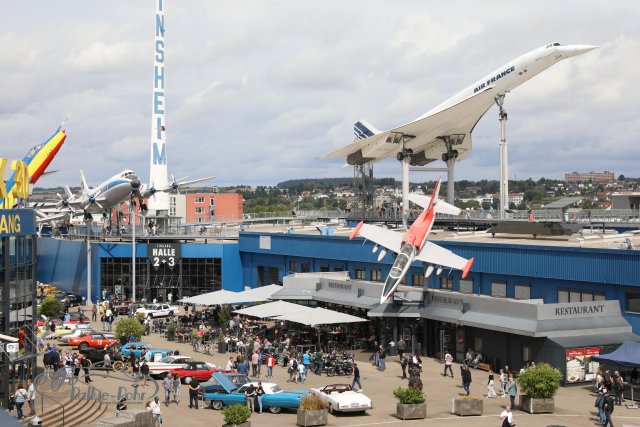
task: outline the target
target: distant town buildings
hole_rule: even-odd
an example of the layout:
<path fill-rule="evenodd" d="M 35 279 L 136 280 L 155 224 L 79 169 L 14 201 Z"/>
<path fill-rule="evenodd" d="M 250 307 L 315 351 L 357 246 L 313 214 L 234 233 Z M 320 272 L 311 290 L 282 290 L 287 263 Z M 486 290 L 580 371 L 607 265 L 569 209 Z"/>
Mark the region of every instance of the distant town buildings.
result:
<path fill-rule="evenodd" d="M 614 181 L 614 172 L 605 171 L 603 172 L 573 172 L 565 174 L 565 181 L 569 183 L 601 183 L 605 184 Z"/>

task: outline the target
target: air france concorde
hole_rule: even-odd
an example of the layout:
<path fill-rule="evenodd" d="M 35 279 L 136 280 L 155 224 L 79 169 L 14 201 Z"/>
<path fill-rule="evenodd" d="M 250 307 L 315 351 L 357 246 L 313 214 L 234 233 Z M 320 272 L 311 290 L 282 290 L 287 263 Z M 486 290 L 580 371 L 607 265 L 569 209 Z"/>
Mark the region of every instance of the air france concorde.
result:
<path fill-rule="evenodd" d="M 505 64 L 413 121 L 384 132 L 378 130 L 362 119 L 354 125 L 355 142 L 345 147 L 320 157 L 321 158 L 346 157 L 349 165 L 361 165 L 365 163 L 390 157 L 396 157 L 402 161 L 403 149 L 411 151 L 410 165 L 421 166 L 436 160 L 463 159 L 470 153 L 472 145 L 471 133 L 479 120 L 495 102 L 496 96 L 505 94 L 558 62 L 594 50 L 597 46 L 581 45 L 573 45 L 563 46 L 558 43 L 552 43 L 536 49 Z"/>

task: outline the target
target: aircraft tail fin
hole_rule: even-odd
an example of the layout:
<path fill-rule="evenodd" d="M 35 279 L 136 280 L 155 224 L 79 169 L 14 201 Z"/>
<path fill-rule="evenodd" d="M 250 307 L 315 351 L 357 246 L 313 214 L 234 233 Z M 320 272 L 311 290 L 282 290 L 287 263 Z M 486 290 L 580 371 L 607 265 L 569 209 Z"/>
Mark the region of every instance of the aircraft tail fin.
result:
<path fill-rule="evenodd" d="M 71 199 L 73 196 L 73 194 L 70 189 L 68 185 L 65 185 L 64 188 L 65 194 L 68 199 Z"/>
<path fill-rule="evenodd" d="M 82 194 L 86 194 L 89 192 L 89 188 L 86 181 L 84 174 L 82 170 L 80 170 L 81 180 L 81 190 Z"/>
<path fill-rule="evenodd" d="M 362 119 L 355 123 L 354 124 L 354 134 L 356 139 L 361 140 L 376 135 L 382 132 L 378 130 L 364 119 Z"/>

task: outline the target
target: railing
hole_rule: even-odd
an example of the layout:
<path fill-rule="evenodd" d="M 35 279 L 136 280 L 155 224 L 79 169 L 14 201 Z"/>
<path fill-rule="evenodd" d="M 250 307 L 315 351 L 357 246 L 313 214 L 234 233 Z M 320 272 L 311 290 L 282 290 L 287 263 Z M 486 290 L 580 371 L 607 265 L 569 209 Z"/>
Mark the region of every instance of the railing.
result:
<path fill-rule="evenodd" d="M 65 409 L 64 404 L 58 401 L 52 397 L 40 392 L 41 402 L 41 414 L 45 414 L 44 409 L 44 397 L 46 397 L 62 408 L 62 424 L 64 427 L 65 423 Z"/>

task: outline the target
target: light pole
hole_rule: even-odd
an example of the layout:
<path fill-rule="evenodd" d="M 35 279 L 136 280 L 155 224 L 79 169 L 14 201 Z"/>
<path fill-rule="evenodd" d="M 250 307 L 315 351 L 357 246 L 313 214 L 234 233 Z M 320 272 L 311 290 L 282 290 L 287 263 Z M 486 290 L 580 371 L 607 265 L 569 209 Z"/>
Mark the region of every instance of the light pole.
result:
<path fill-rule="evenodd" d="M 129 204 L 129 208 L 130 214 L 133 220 L 132 224 L 132 286 L 132 303 L 136 303 L 136 210 L 135 205 L 132 198 Z"/>
<path fill-rule="evenodd" d="M 91 232 L 92 220 L 91 214 L 88 214 L 85 218 L 85 222 L 87 230 L 86 239 L 86 243 L 87 247 L 86 252 L 86 259 L 87 267 L 86 271 L 87 277 L 87 303 L 91 304 L 92 299 L 91 292 L 92 283 L 91 282 L 91 245 L 90 236 Z"/>

